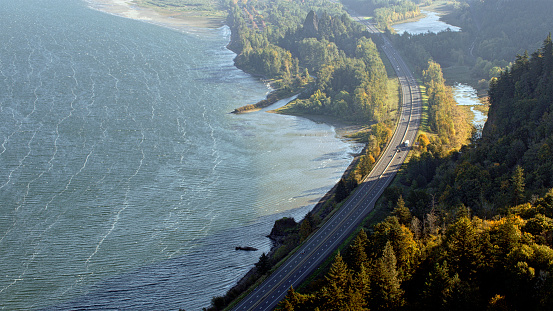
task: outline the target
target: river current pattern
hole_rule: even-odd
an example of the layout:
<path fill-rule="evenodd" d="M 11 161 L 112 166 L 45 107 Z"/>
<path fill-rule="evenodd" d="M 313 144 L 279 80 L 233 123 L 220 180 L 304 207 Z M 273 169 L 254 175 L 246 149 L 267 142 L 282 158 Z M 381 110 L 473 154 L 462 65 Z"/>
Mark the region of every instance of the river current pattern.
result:
<path fill-rule="evenodd" d="M 167 310 L 197 310 L 208 306 L 213 296 L 223 294 L 272 246 L 267 236 L 275 219 L 285 216 L 300 218 L 335 184 L 351 160 L 357 146 L 338 138 L 332 127 L 296 117 L 272 114 L 264 111 L 240 115 L 229 114 L 233 109 L 263 99 L 269 89 L 260 81 L 233 66 L 234 53 L 225 48 L 231 34 L 227 27 L 187 33 L 91 10 L 83 0 L 0 0 L 0 211 L 0 310 L 96 310 L 100 309 Z M 260 249 L 255 252 L 234 251 L 235 246 L 252 246 Z"/>

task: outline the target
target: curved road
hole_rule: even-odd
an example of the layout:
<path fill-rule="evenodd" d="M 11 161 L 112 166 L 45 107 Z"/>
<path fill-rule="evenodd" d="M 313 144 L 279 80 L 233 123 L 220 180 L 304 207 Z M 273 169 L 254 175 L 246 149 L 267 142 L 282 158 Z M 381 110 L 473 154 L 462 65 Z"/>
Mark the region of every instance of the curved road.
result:
<path fill-rule="evenodd" d="M 376 201 L 391 181 L 401 166 L 410 148 L 402 145 L 407 139 L 411 145 L 416 137 L 420 123 L 422 108 L 420 91 L 416 82 L 409 69 L 393 48 L 387 38 L 382 35 L 383 43 L 382 48 L 392 64 L 400 81 L 402 93 L 402 112 L 396 129 L 391 140 L 373 169 L 350 197 L 323 227 L 319 229 L 302 245 L 300 249 L 275 271 L 268 278 L 237 305 L 233 310 L 272 310 L 285 296 L 288 289 L 292 286 L 296 288 L 307 277 L 347 238 L 373 208 Z M 369 24 L 365 24 L 370 32 L 378 32 Z M 361 22 L 357 16 L 353 18 Z"/>

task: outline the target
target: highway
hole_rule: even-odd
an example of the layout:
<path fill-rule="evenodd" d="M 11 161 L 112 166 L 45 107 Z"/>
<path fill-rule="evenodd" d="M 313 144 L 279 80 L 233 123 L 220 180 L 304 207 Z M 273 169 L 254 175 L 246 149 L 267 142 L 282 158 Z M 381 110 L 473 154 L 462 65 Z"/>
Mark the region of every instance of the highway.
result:
<path fill-rule="evenodd" d="M 388 39 L 382 36 L 384 42 L 381 47 L 389 59 L 395 70 L 401 84 L 402 102 L 402 109 L 396 129 L 388 145 L 370 173 L 350 197 L 323 227 L 314 232 L 295 254 L 294 254 L 253 291 L 237 304 L 234 310 L 272 310 L 285 296 L 291 286 L 297 288 L 305 278 L 309 276 L 355 229 L 369 212 L 374 208 L 374 204 L 392 180 L 404 161 L 416 137 L 421 120 L 422 106 L 420 90 L 408 67 L 394 49 Z M 368 31 L 378 32 L 371 24 L 366 24 Z M 406 140 L 410 141 L 408 147 L 402 146 Z M 357 16 L 351 16 L 364 24 Z"/>

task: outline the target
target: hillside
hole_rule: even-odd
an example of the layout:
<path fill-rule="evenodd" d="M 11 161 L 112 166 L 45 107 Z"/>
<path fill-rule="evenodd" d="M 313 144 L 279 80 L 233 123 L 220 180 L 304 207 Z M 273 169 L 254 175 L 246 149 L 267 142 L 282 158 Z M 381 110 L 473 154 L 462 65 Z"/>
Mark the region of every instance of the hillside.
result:
<path fill-rule="evenodd" d="M 490 118 L 484 130 L 483 137 L 457 152 L 444 156 L 431 152 L 437 148 L 430 143 L 419 157 L 412 159 L 396 186 L 388 190 L 381 205 L 393 207 L 391 215 L 376 225 L 361 232 L 342 256 L 338 255 L 325 277 L 308 286 L 308 292 L 301 294 L 291 289 L 285 301 L 280 304 L 280 310 L 353 310 L 426 309 L 464 310 L 533 310 L 548 309 L 553 303 L 553 160 L 551 147 L 553 142 L 553 56 L 550 35 L 541 48 L 530 56 L 518 56 L 514 66 L 493 81 L 490 91 Z M 423 187 L 412 178 L 418 171 L 429 175 L 429 183 Z"/>

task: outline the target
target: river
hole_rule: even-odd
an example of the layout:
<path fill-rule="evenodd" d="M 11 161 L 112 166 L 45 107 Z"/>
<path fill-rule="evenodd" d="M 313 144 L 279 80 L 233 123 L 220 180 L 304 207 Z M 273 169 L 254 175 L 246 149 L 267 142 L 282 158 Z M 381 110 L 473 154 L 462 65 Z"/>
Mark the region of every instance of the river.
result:
<path fill-rule="evenodd" d="M 83 0 L 0 0 L 2 15 L 0 24 L 0 192 L 0 310 L 87 310 L 110 309 L 157 310 L 196 310 L 208 306 L 212 297 L 226 292 L 271 247 L 267 235 L 276 219 L 284 216 L 300 218 L 337 182 L 359 146 L 338 138 L 334 127 L 295 117 L 259 112 L 241 115 L 228 114 L 232 109 L 261 100 L 269 90 L 263 83 L 233 66 L 233 53 L 225 48 L 230 36 L 229 28 L 207 29 L 191 34 L 91 10 Z M 257 252 L 240 252 L 233 249 L 237 245 L 257 247 Z"/>

